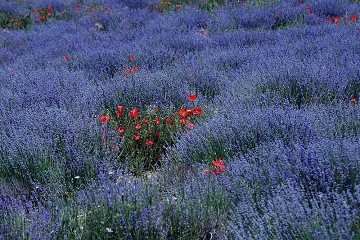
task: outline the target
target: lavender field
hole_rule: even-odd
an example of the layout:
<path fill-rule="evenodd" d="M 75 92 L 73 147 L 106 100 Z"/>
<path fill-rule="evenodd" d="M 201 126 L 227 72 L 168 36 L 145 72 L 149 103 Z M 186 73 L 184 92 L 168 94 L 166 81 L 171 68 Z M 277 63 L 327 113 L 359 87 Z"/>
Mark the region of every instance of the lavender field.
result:
<path fill-rule="evenodd" d="M 190 0 L 160 1 L 148 0 L 0 0 L 0 239 L 84 239 L 222 240 L 231 239 L 340 239 L 360 239 L 360 2 L 356 0 L 249 0 L 245 1 L 215 0 L 204 1 Z"/>

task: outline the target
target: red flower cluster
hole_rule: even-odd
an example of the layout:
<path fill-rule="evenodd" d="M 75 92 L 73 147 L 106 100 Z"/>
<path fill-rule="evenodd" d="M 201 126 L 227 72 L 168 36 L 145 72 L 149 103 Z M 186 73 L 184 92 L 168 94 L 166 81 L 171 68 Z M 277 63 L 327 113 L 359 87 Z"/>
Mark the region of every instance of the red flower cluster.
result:
<path fill-rule="evenodd" d="M 99 117 L 100 121 L 100 124 L 103 125 L 109 121 L 111 120 L 110 116 L 101 116 Z"/>
<path fill-rule="evenodd" d="M 211 172 L 215 174 L 216 175 L 218 175 L 226 171 L 225 169 L 225 165 L 224 167 L 223 162 L 221 158 L 217 158 L 219 159 L 212 161 L 212 164 L 216 167 L 213 169 L 209 170 L 207 169 L 203 171 L 203 174 L 209 173 Z"/>
<path fill-rule="evenodd" d="M 132 75 L 141 70 L 142 69 L 138 66 L 136 66 L 135 59 L 136 59 L 135 56 L 130 56 L 129 59 L 131 62 L 132 67 L 130 69 L 127 65 L 123 71 L 123 72 L 126 77 L 130 77 L 128 76 Z"/>

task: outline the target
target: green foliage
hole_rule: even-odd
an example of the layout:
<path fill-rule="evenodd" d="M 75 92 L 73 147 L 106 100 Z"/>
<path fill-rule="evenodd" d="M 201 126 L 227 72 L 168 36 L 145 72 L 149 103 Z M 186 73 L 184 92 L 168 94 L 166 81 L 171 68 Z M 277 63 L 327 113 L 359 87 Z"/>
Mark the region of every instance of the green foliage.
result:
<path fill-rule="evenodd" d="M 31 19 L 29 14 L 20 16 L 13 16 L 9 13 L 5 11 L 0 11 L 0 28 L 11 28 L 17 30 L 22 29 L 26 29 L 30 28 L 33 23 L 32 19 Z"/>

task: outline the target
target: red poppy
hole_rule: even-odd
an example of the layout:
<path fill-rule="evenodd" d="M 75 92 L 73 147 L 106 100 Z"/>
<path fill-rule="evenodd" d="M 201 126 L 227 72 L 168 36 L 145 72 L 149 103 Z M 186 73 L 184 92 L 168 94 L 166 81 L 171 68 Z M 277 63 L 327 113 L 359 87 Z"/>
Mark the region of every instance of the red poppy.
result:
<path fill-rule="evenodd" d="M 68 55 L 64 57 L 64 60 L 69 61 L 70 59 L 70 55 L 69 57 Z"/>
<path fill-rule="evenodd" d="M 192 109 L 187 109 L 186 111 L 186 115 L 191 116 L 193 113 Z"/>
<path fill-rule="evenodd" d="M 180 8 L 183 6 L 180 4 L 176 4 L 175 7 L 179 9 Z"/>
<path fill-rule="evenodd" d="M 43 21 L 47 20 L 46 19 L 46 16 L 40 16 L 40 20 Z"/>
<path fill-rule="evenodd" d="M 39 11 L 36 9 L 34 9 L 33 12 L 36 13 Z"/>
<path fill-rule="evenodd" d="M 302 1 L 300 1 L 299 4 L 304 4 L 304 2 Z"/>
<path fill-rule="evenodd" d="M 131 69 L 129 70 L 127 70 L 126 73 L 127 75 L 131 75 L 135 73 L 135 70 Z"/>
<path fill-rule="evenodd" d="M 181 118 L 180 121 L 182 123 L 187 123 L 189 119 L 187 118 Z"/>
<path fill-rule="evenodd" d="M 217 158 L 219 159 L 215 161 L 212 161 L 212 164 L 216 166 L 216 168 L 218 168 L 224 170 L 225 168 L 223 164 L 223 160 L 222 162 L 221 158 Z"/>
<path fill-rule="evenodd" d="M 196 95 L 190 95 L 189 98 L 192 102 L 193 101 L 197 98 Z"/>
<path fill-rule="evenodd" d="M 20 43 L 19 46 L 24 47 L 25 45 L 26 44 Z"/>
<path fill-rule="evenodd" d="M 201 173 L 206 174 L 211 172 L 211 170 L 206 169 Z"/>
<path fill-rule="evenodd" d="M 160 124 L 161 121 L 159 119 L 154 119 L 153 122 L 157 123 L 155 124 Z"/>
<path fill-rule="evenodd" d="M 145 123 L 149 123 L 149 120 L 146 119 L 142 121 Z"/>
<path fill-rule="evenodd" d="M 168 1 L 165 1 L 164 4 L 166 5 L 170 5 L 172 3 Z"/>
<path fill-rule="evenodd" d="M 111 3 L 108 5 L 111 7 L 114 5 Z"/>
<path fill-rule="evenodd" d="M 129 116 L 131 117 L 138 118 L 139 117 L 138 114 L 139 110 L 138 110 L 135 108 L 129 112 Z"/>
<path fill-rule="evenodd" d="M 123 113 L 121 112 L 117 112 L 117 117 L 122 117 L 123 115 Z"/>
<path fill-rule="evenodd" d="M 102 7 L 100 7 L 100 11 L 103 11 L 106 10 Z"/>
<path fill-rule="evenodd" d="M 134 61 L 135 59 L 135 57 L 133 56 L 131 56 L 129 57 L 130 61 Z"/>
<path fill-rule="evenodd" d="M 312 10 L 311 6 L 310 8 L 309 6 L 307 9 L 308 12 L 311 12 Z"/>
<path fill-rule="evenodd" d="M 121 126 L 117 127 L 116 130 L 120 132 L 121 133 L 122 133 L 126 130 Z"/>
<path fill-rule="evenodd" d="M 354 96 L 351 100 L 352 103 L 356 103 L 357 101 L 357 100 Z"/>
<path fill-rule="evenodd" d="M 110 121 L 111 117 L 110 119 L 110 116 L 100 116 L 99 118 L 101 122 L 99 123 L 102 125 L 109 121 Z"/>
<path fill-rule="evenodd" d="M 193 108 L 192 111 L 193 115 L 196 116 L 201 114 L 202 113 L 202 109 L 200 108 Z"/>
<path fill-rule="evenodd" d="M 282 12 L 278 11 L 276 13 L 277 15 L 281 15 L 279 14 Z"/>
<path fill-rule="evenodd" d="M 149 146 L 153 144 L 153 141 L 146 141 L 146 145 L 150 145 Z"/>
<path fill-rule="evenodd" d="M 137 125 L 135 128 L 138 130 L 141 130 L 142 128 L 142 126 L 141 125 Z"/>
<path fill-rule="evenodd" d="M 140 67 L 136 67 L 135 69 L 136 71 L 140 71 L 141 68 Z"/>
<path fill-rule="evenodd" d="M 160 133 L 154 133 L 154 137 L 160 137 Z"/>
<path fill-rule="evenodd" d="M 49 5 L 48 7 L 47 5 L 48 10 L 52 11 L 52 7 Z"/>
<path fill-rule="evenodd" d="M 165 122 L 171 125 L 173 124 L 173 121 L 171 119 L 167 118 L 166 118 Z"/>
<path fill-rule="evenodd" d="M 357 19 L 358 18 L 354 15 L 350 17 L 352 18 L 351 19 L 352 21 L 356 21 Z"/>
<path fill-rule="evenodd" d="M 80 8 L 81 7 L 77 5 L 77 6 L 74 7 L 79 10 Z"/>
<path fill-rule="evenodd" d="M 86 9 L 90 12 L 92 11 L 92 8 L 91 9 L 90 7 Z"/>
<path fill-rule="evenodd" d="M 52 15 L 52 13 L 50 11 L 47 15 L 49 16 L 47 17 L 51 17 Z"/>
<path fill-rule="evenodd" d="M 339 17 L 335 17 L 332 19 L 336 22 L 340 21 L 340 18 Z"/>
<path fill-rule="evenodd" d="M 195 124 L 191 123 L 186 124 L 189 126 L 187 127 L 193 128 L 195 126 L 193 125 Z"/>
<path fill-rule="evenodd" d="M 135 140 L 139 140 L 141 137 L 137 135 L 132 138 Z"/>
<path fill-rule="evenodd" d="M 121 106 L 119 106 L 117 107 L 118 111 L 121 111 L 125 110 L 125 107 Z"/>
<path fill-rule="evenodd" d="M 186 110 L 184 109 L 180 109 L 178 114 L 179 114 L 180 117 L 185 117 L 186 115 Z"/>

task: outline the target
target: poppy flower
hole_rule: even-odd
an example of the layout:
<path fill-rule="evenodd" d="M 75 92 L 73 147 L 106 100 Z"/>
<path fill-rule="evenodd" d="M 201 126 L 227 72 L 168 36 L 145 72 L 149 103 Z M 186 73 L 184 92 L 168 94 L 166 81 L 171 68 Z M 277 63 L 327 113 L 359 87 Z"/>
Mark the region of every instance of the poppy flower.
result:
<path fill-rule="evenodd" d="M 117 127 L 116 130 L 120 132 L 121 133 L 122 133 L 126 130 L 121 126 Z"/>
<path fill-rule="evenodd" d="M 146 119 L 142 121 L 145 123 L 149 123 L 149 120 Z"/>
<path fill-rule="evenodd" d="M 117 117 L 122 117 L 123 115 L 123 113 L 121 112 L 117 112 Z"/>
<path fill-rule="evenodd" d="M 100 11 L 103 11 L 106 10 L 102 7 L 100 7 Z"/>
<path fill-rule="evenodd" d="M 187 123 L 189 119 L 187 118 L 181 118 L 180 121 L 182 123 Z"/>
<path fill-rule="evenodd" d="M 211 172 L 211 170 L 206 169 L 201 173 L 206 174 Z"/>
<path fill-rule="evenodd" d="M 92 8 L 91 9 L 90 7 L 86 9 L 90 12 L 92 11 Z"/>
<path fill-rule="evenodd" d="M 173 121 L 171 119 L 167 118 L 166 118 L 165 122 L 171 125 L 173 124 Z"/>
<path fill-rule="evenodd" d="M 129 116 L 131 117 L 138 118 L 139 117 L 138 114 L 139 110 L 135 108 L 129 112 Z"/>
<path fill-rule="evenodd" d="M 352 18 L 351 19 L 352 21 L 356 21 L 357 19 L 358 18 L 354 15 L 350 17 Z"/>
<path fill-rule="evenodd" d="M 47 20 L 46 19 L 46 16 L 40 16 L 40 20 L 43 21 Z"/>
<path fill-rule="evenodd" d="M 130 70 L 126 70 L 125 73 L 127 75 L 131 75 L 135 73 L 135 70 L 131 69 Z"/>
<path fill-rule="evenodd" d="M 136 67 L 135 69 L 136 71 L 140 71 L 141 68 L 140 67 Z"/>
<path fill-rule="evenodd" d="M 196 116 L 201 114 L 202 113 L 202 109 L 200 108 L 193 108 L 192 111 L 193 115 Z"/>
<path fill-rule="evenodd" d="M 49 6 L 51 5 L 47 6 L 48 10 L 52 11 L 53 10 L 51 6 Z"/>
<path fill-rule="evenodd" d="M 193 128 L 194 126 L 194 124 L 192 123 L 188 123 L 188 127 Z"/>
<path fill-rule="evenodd" d="M 150 145 L 149 146 L 153 144 L 153 141 L 146 141 L 146 145 Z"/>
<path fill-rule="evenodd" d="M 351 100 L 352 103 L 356 103 L 357 101 L 357 100 L 354 96 Z"/>
<path fill-rule="evenodd" d="M 131 56 L 129 57 L 130 61 L 134 61 L 135 59 L 135 57 L 133 56 Z"/>
<path fill-rule="evenodd" d="M 154 119 L 153 122 L 157 123 L 155 124 L 160 124 L 161 121 L 159 119 Z"/>
<path fill-rule="evenodd" d="M 46 15 L 49 17 L 53 16 L 52 15 L 52 13 L 50 12 Z"/>
<path fill-rule="evenodd" d="M 180 117 L 185 117 L 186 115 L 186 110 L 184 109 L 180 109 L 178 114 L 179 114 Z"/>
<path fill-rule="evenodd" d="M 69 57 L 68 55 L 64 57 L 64 60 L 69 61 L 70 59 L 70 55 Z"/>
<path fill-rule="evenodd" d="M 141 125 L 137 125 L 135 128 L 138 130 L 141 130 L 142 128 L 142 126 Z"/>
<path fill-rule="evenodd" d="M 281 15 L 279 14 L 282 12 L 278 11 L 276 13 L 277 15 Z"/>
<path fill-rule="evenodd" d="M 39 11 L 36 9 L 34 9 L 33 12 L 36 13 Z"/>
<path fill-rule="evenodd" d="M 125 110 L 125 107 L 121 106 L 119 106 L 117 107 L 118 111 L 121 111 Z"/>
<path fill-rule="evenodd" d="M 168 1 L 165 1 L 164 4 L 166 5 L 170 5 L 172 3 Z"/>
<path fill-rule="evenodd" d="M 160 137 L 160 133 L 154 133 L 154 137 Z"/>
<path fill-rule="evenodd" d="M 215 161 L 212 161 L 212 164 L 216 166 L 217 168 L 221 169 L 225 169 L 225 167 L 223 165 L 223 160 L 222 162 L 221 158 L 217 158 L 219 159 Z"/>
<path fill-rule="evenodd" d="M 309 6 L 307 9 L 308 12 L 311 12 L 312 10 L 311 6 L 310 8 Z"/>
<path fill-rule="evenodd" d="M 74 7 L 78 10 L 80 9 L 80 6 L 79 7 L 78 5 Z"/>
<path fill-rule="evenodd" d="M 179 9 L 183 6 L 180 4 L 176 4 L 175 7 Z"/>
<path fill-rule="evenodd" d="M 195 95 L 190 95 L 189 98 L 192 102 L 193 101 L 198 97 Z"/>
<path fill-rule="evenodd" d="M 19 46 L 24 47 L 25 45 L 26 44 L 20 43 Z"/>
<path fill-rule="evenodd" d="M 132 138 L 135 140 L 139 140 L 141 137 L 138 135 L 137 135 Z"/>
<path fill-rule="evenodd" d="M 193 110 L 192 109 L 188 109 L 187 111 L 186 109 L 186 115 L 191 116 L 193 114 Z"/>
<path fill-rule="evenodd" d="M 302 1 L 300 1 L 299 4 L 304 4 L 304 2 Z"/>
<path fill-rule="evenodd" d="M 339 17 L 335 17 L 332 19 L 336 22 L 340 21 L 340 18 Z"/>
<path fill-rule="evenodd" d="M 111 117 L 110 119 L 110 116 L 100 116 L 99 118 L 101 122 L 99 123 L 102 125 L 109 121 L 110 121 Z"/>

